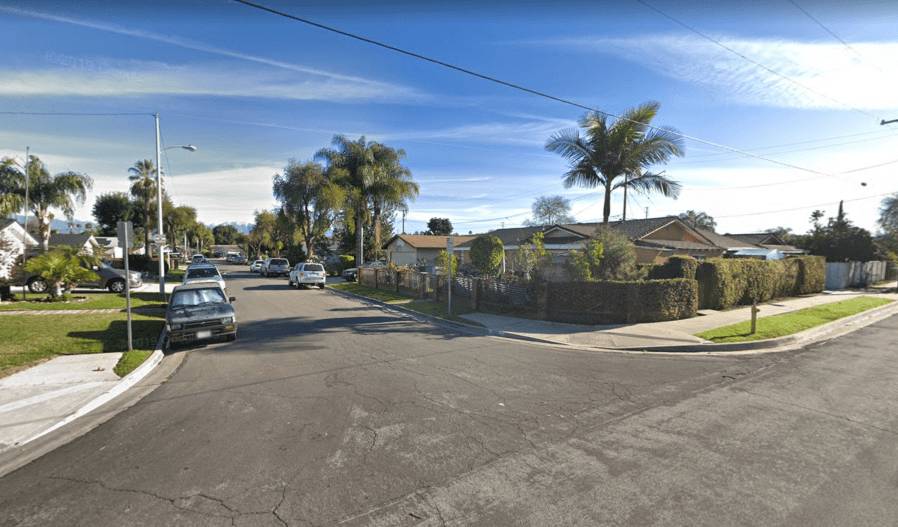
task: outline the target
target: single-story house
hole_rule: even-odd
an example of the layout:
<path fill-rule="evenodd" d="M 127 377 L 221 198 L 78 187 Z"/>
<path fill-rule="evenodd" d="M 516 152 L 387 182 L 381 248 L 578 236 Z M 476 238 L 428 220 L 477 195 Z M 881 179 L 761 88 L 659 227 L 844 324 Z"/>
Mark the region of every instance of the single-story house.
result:
<path fill-rule="evenodd" d="M 20 257 L 24 255 L 27 247 L 37 247 L 41 243 L 34 237 L 25 231 L 24 227 L 18 221 L 8 218 L 0 218 L 0 280 L 7 280 L 11 278 L 10 271 Z"/>
<path fill-rule="evenodd" d="M 647 263 L 662 264 L 672 255 L 689 255 L 700 259 L 724 256 L 725 249 L 683 223 L 675 216 L 668 217 L 610 222 L 609 227 L 619 233 L 626 235 L 636 249 L 637 263 Z M 572 250 L 582 249 L 584 243 L 594 236 L 600 223 L 570 224 L 494 230 L 488 233 L 500 239 L 505 247 L 506 267 L 510 269 L 511 254 L 522 245 L 529 243 L 537 232 L 543 232 L 545 249 L 556 256 L 556 263 L 560 263 Z M 456 246 L 456 251 L 460 254 L 462 262 L 470 262 L 469 252 L 470 241 Z"/>
<path fill-rule="evenodd" d="M 436 265 L 436 259 L 440 252 L 446 250 L 448 237 L 454 238 L 454 247 L 457 247 L 477 237 L 472 235 L 458 236 L 445 236 L 396 234 L 381 247 L 387 252 L 387 260 L 397 265 L 412 266 L 422 265 L 431 267 Z M 458 256 L 458 251 L 452 251 Z"/>
<path fill-rule="evenodd" d="M 77 247 L 81 247 L 82 251 L 92 253 L 98 250 L 102 251 L 104 249 L 93 235 L 88 233 L 80 233 L 76 234 L 51 234 L 49 241 L 49 247 L 64 245 Z"/>
<path fill-rule="evenodd" d="M 124 254 L 123 248 L 119 246 L 119 241 L 117 237 L 94 237 L 98 243 L 104 250 L 104 258 L 109 259 L 119 259 L 123 258 Z"/>

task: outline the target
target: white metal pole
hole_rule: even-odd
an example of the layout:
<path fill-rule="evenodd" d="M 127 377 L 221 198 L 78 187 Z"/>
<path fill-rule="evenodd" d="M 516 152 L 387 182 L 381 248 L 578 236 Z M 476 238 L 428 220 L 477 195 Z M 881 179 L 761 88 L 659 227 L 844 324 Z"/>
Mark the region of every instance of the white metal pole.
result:
<path fill-rule="evenodd" d="M 157 236 L 161 237 L 163 234 L 162 221 L 162 200 L 161 177 L 161 147 L 159 117 L 159 113 L 154 114 L 155 119 L 156 137 L 156 173 L 157 195 Z M 163 252 L 164 243 L 157 241 L 156 245 L 158 249 L 159 267 L 159 279 L 160 293 L 164 299 L 165 291 L 165 284 Z"/>

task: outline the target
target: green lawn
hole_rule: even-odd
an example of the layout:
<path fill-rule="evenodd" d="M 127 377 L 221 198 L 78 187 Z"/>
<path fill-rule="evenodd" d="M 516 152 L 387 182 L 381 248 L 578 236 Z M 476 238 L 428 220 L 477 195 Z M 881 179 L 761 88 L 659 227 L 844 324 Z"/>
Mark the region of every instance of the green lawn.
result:
<path fill-rule="evenodd" d="M 67 302 L 47 302 L 43 300 L 47 297 L 29 293 L 27 302 L 22 300 L 21 294 L 16 296 L 16 300 L 8 303 L 0 304 L 0 310 L 6 311 L 25 310 L 67 310 L 90 309 L 126 309 L 126 298 L 124 294 L 102 293 L 75 293 L 73 301 Z M 161 299 L 158 292 L 131 293 L 131 308 L 142 307 L 157 307 L 164 310 L 165 306 Z"/>
<path fill-rule="evenodd" d="M 0 344 L 0 377 L 7 375 L 13 367 L 30 365 L 60 355 L 65 355 L 114 352 L 127 352 L 127 315 L 123 313 L 102 313 L 98 314 L 35 315 L 10 315 L 0 316 L 0 333 L 4 336 Z M 156 315 L 132 314 L 132 341 L 134 350 L 144 350 L 148 352 L 139 362 L 135 361 L 141 354 L 125 354 L 116 369 L 116 373 L 125 374 L 138 365 L 153 350 L 164 325 L 164 313 Z"/>
<path fill-rule="evenodd" d="M 356 282 L 346 282 L 326 286 L 338 290 L 363 296 L 387 303 L 406 302 L 414 299 L 414 296 L 395 292 L 361 285 Z"/>
<path fill-rule="evenodd" d="M 892 302 L 888 299 L 868 297 L 858 297 L 853 299 L 814 307 L 794 312 L 757 319 L 756 327 L 757 331 L 754 335 L 750 334 L 751 324 L 750 320 L 736 324 L 696 334 L 695 336 L 718 343 L 741 342 L 770 339 L 789 335 L 874 308 Z"/>

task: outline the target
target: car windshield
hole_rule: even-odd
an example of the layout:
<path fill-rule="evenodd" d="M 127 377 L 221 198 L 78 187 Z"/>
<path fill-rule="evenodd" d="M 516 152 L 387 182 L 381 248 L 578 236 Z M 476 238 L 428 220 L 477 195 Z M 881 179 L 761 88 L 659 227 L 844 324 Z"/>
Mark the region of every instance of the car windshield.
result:
<path fill-rule="evenodd" d="M 183 307 L 196 306 L 213 303 L 223 303 L 228 302 L 221 289 L 215 287 L 213 288 L 195 289 L 183 291 L 175 291 L 172 296 L 171 305 L 174 307 Z"/>
<path fill-rule="evenodd" d="M 186 279 L 201 278 L 218 278 L 219 275 L 216 269 L 212 268 L 199 268 L 197 269 L 188 269 L 186 275 Z"/>

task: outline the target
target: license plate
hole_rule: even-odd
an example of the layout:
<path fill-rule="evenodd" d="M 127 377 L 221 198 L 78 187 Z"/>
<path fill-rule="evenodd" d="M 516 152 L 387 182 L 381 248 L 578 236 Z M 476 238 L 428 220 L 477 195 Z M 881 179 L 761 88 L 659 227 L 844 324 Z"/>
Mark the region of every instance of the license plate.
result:
<path fill-rule="evenodd" d="M 199 339 L 206 339 L 211 338 L 212 334 L 212 330 L 206 330 L 204 331 L 198 331 L 196 334 L 196 338 Z"/>

